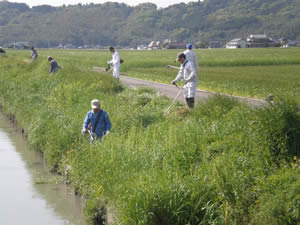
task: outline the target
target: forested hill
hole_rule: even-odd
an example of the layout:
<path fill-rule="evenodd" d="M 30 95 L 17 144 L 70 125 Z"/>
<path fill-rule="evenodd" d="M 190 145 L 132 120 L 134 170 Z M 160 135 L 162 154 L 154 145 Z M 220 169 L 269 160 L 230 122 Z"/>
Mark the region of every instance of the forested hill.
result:
<path fill-rule="evenodd" d="M 186 4 L 182 3 L 170 6 L 162 9 L 153 4 L 147 3 L 132 7 L 125 4 L 112 3 L 79 5 L 56 7 L 44 5 L 30 8 L 26 4 L 12 3 L 5 1 L 0 1 L 0 45 L 20 41 L 27 41 L 38 47 L 56 46 L 61 43 L 65 44 L 69 43 L 77 46 L 85 44 L 107 46 L 107 45 L 134 46 L 154 40 L 161 40 L 168 39 L 180 41 L 194 41 L 227 40 L 237 37 L 245 37 L 251 33 L 265 33 L 274 38 L 287 37 L 291 39 L 300 39 L 300 0 L 205 0 Z"/>

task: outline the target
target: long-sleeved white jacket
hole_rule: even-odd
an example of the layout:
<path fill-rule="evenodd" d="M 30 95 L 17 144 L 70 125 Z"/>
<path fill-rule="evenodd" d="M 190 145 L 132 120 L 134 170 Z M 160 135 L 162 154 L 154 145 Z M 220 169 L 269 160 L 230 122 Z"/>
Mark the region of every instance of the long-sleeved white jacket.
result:
<path fill-rule="evenodd" d="M 110 63 L 114 66 L 112 67 L 120 67 L 120 58 L 119 53 L 115 51 L 112 56 L 112 60 L 108 62 Z"/>
<path fill-rule="evenodd" d="M 189 82 L 193 82 L 197 81 L 197 74 L 192 64 L 189 60 L 185 60 L 185 61 L 181 66 L 178 74 L 175 80 L 175 82 L 177 82 L 181 80 L 183 80 L 185 84 Z"/>
<path fill-rule="evenodd" d="M 184 53 L 186 57 L 186 58 L 188 61 L 192 62 L 195 68 L 195 69 L 199 69 L 198 59 L 196 53 L 193 51 L 189 49 L 185 51 L 184 52 Z"/>
<path fill-rule="evenodd" d="M 185 60 L 185 62 L 181 65 L 180 70 L 175 80 L 173 81 L 177 82 L 181 80 L 185 81 L 184 82 L 184 94 L 185 98 L 191 98 L 195 97 L 195 94 L 197 89 L 197 85 L 198 81 L 197 74 L 193 65 L 189 60 Z"/>

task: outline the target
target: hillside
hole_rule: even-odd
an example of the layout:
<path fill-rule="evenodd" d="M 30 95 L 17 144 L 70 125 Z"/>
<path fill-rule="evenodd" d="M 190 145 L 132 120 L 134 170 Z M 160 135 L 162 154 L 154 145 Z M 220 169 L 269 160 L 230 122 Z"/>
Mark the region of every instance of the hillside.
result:
<path fill-rule="evenodd" d="M 0 1 L 0 45 L 18 41 L 27 41 L 38 47 L 56 46 L 61 43 L 65 44 L 70 43 L 76 45 L 97 45 L 106 46 L 110 45 L 133 46 L 154 40 L 162 40 L 167 38 L 179 41 L 191 41 L 228 40 L 235 37 L 245 37 L 250 33 L 265 33 L 274 38 L 287 37 L 291 39 L 300 39 L 300 2 L 296 0 L 207 0 L 202 2 L 184 3 L 173 5 L 166 8 L 159 8 L 155 5 L 150 3 L 141 4 L 135 7 L 131 7 L 125 4 L 111 3 L 53 7 L 45 5 L 30 8 L 26 4 L 12 3 L 5 1 Z"/>

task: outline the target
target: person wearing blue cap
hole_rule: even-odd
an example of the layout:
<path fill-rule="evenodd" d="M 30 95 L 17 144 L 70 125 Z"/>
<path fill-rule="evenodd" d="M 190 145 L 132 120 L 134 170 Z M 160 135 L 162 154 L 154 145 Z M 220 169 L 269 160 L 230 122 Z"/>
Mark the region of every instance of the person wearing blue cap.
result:
<path fill-rule="evenodd" d="M 187 49 L 188 50 L 184 51 L 185 56 L 186 54 L 186 59 L 192 63 L 195 69 L 199 70 L 199 68 L 198 59 L 196 54 L 193 50 L 192 52 L 192 44 L 190 43 L 186 45 Z"/>

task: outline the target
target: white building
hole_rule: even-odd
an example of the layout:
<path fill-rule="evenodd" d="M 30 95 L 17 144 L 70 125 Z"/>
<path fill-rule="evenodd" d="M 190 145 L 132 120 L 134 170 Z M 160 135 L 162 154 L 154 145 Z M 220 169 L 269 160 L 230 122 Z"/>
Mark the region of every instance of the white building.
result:
<path fill-rule="evenodd" d="M 271 38 L 269 37 L 265 34 L 252 34 L 248 37 L 247 38 L 247 43 L 249 48 L 256 48 L 273 47 L 280 47 L 280 43 L 275 41 Z"/>
<path fill-rule="evenodd" d="M 226 48 L 230 49 L 243 48 L 247 48 L 248 46 L 247 47 L 247 42 L 244 40 L 240 38 L 235 38 L 237 39 L 234 39 L 226 43 Z"/>
<path fill-rule="evenodd" d="M 139 45 L 137 48 L 137 50 L 147 50 L 147 45 Z"/>
<path fill-rule="evenodd" d="M 28 42 L 17 42 L 9 45 L 10 48 L 19 49 L 30 49 L 31 47 Z"/>
<path fill-rule="evenodd" d="M 300 47 L 300 42 L 294 41 L 289 41 L 281 46 L 284 48 L 293 47 Z"/>
<path fill-rule="evenodd" d="M 151 41 L 147 47 L 148 50 L 156 49 L 160 49 L 161 47 L 160 46 L 161 42 L 159 41 L 152 41 L 152 43 Z"/>

